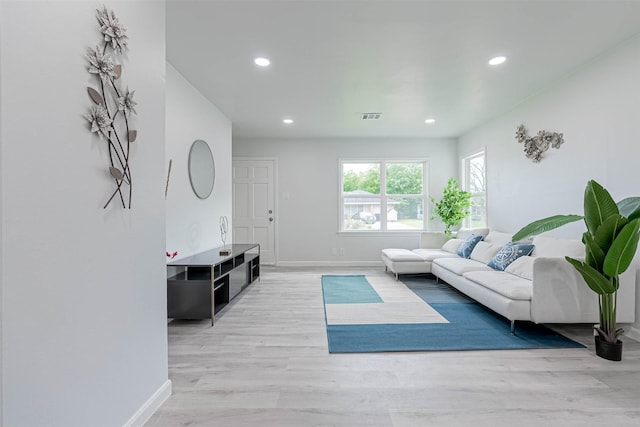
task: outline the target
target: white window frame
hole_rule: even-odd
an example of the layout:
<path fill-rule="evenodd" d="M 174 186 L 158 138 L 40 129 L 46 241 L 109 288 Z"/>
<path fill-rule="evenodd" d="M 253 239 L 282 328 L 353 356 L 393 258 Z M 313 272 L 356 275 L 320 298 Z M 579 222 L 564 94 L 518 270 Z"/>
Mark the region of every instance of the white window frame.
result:
<path fill-rule="evenodd" d="M 470 161 L 479 157 L 484 157 L 484 200 L 485 201 L 484 208 L 485 227 L 488 227 L 489 220 L 488 216 L 487 179 L 487 159 L 486 150 L 484 147 L 482 150 L 476 151 L 461 158 L 461 181 L 463 190 L 470 191 Z M 463 222 L 463 227 L 471 227 L 471 216 L 468 216 Z M 472 197 L 482 193 L 472 193 Z"/>
<path fill-rule="evenodd" d="M 429 159 L 420 157 L 419 158 L 375 158 L 339 159 L 338 172 L 338 182 L 339 186 L 338 191 L 338 233 L 353 234 L 364 234 L 369 233 L 373 234 L 388 233 L 398 234 L 403 233 L 414 233 L 428 230 L 430 213 L 429 204 L 429 189 L 428 185 L 429 165 Z M 370 164 L 374 163 L 380 165 L 380 194 L 374 196 L 380 198 L 380 229 L 353 230 L 344 228 L 344 194 L 343 190 L 344 186 L 344 177 L 343 164 Z M 423 225 L 421 229 L 405 230 L 387 229 L 387 200 L 394 197 L 411 198 L 423 199 Z M 422 181 L 422 194 L 400 194 L 386 195 L 386 165 L 398 163 L 421 163 L 423 168 Z M 359 196 L 349 195 L 350 198 Z"/>

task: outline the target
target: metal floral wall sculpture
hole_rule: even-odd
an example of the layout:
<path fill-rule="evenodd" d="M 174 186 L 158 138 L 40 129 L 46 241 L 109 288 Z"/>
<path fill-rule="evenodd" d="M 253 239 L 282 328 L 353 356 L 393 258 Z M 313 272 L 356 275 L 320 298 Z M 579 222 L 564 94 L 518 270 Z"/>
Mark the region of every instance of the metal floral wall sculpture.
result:
<path fill-rule="evenodd" d="M 89 63 L 88 72 L 97 78 L 97 87 L 87 87 L 88 95 L 93 104 L 90 108 L 90 113 L 84 117 L 90 122 L 90 130 L 106 141 L 108 147 L 109 161 L 109 172 L 115 183 L 115 190 L 104 206 L 105 209 L 117 195 L 122 203 L 123 208 L 131 208 L 132 188 L 132 179 L 130 165 L 131 144 L 136 140 L 137 131 L 129 127 L 132 114 L 137 114 L 135 109 L 136 103 L 133 99 L 134 91 L 130 91 L 128 87 L 123 89 L 122 78 L 122 64 L 118 63 L 118 59 L 127 48 L 128 38 L 126 34 L 126 30 L 119 21 L 114 12 L 103 6 L 102 10 L 96 9 L 99 29 L 104 41 L 103 45 L 95 48 L 89 48 L 86 57 Z"/>
<path fill-rule="evenodd" d="M 526 157 L 537 163 L 542 159 L 545 151 L 547 151 L 550 146 L 553 148 L 559 149 L 564 142 L 562 133 L 551 132 L 544 130 L 539 131 L 537 135 L 533 137 L 528 137 L 526 129 L 524 125 L 519 125 L 516 131 L 516 140 L 520 143 L 524 143 L 524 150 Z"/>

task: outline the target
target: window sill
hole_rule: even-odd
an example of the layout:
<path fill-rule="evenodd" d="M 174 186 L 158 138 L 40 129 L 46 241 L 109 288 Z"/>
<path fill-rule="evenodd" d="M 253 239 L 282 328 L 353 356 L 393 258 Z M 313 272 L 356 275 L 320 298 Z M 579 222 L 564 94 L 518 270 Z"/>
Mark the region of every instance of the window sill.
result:
<path fill-rule="evenodd" d="M 363 236 L 370 237 L 377 236 L 375 237 L 402 236 L 415 236 L 427 230 L 401 230 L 393 231 L 395 230 L 377 231 L 368 230 L 358 231 L 349 231 L 344 230 L 336 232 L 339 236 L 352 237 L 359 237 Z"/>

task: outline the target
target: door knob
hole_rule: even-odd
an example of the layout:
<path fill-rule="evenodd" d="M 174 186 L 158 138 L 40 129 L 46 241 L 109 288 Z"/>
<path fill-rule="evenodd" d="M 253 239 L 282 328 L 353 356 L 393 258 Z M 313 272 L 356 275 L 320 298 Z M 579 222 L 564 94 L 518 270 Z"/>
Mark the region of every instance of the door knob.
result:
<path fill-rule="evenodd" d="M 274 221 L 274 218 L 273 217 L 269 217 L 269 221 L 272 222 Z"/>

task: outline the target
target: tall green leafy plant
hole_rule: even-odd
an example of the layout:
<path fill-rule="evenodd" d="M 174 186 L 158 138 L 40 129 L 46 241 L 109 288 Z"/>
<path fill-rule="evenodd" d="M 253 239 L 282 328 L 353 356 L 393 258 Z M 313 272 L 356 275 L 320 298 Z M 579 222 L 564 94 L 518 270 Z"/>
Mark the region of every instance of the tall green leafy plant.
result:
<path fill-rule="evenodd" d="M 437 203 L 432 196 L 431 200 L 435 207 L 431 217 L 432 221 L 437 215 L 445 225 L 444 233 L 451 236 L 451 228 L 461 224 L 462 220 L 470 214 L 470 208 L 472 204 L 471 199 L 471 193 L 461 190 L 458 183 L 454 178 L 449 178 L 447 185 L 444 189 L 442 198 Z"/>
<path fill-rule="evenodd" d="M 620 285 L 618 277 L 628 269 L 636 253 L 640 234 L 640 197 L 630 197 L 616 203 L 606 189 L 592 179 L 587 184 L 584 195 L 584 215 L 557 215 L 536 221 L 524 227 L 512 236 L 514 241 L 545 232 L 576 221 L 584 220 L 587 230 L 582 237 L 582 241 L 585 245 L 586 256 L 584 261 L 569 257 L 564 257 L 581 275 L 589 287 L 598 295 L 600 324 L 596 329 L 600 339 L 614 344 L 623 330 L 616 327 L 617 293 Z"/>

